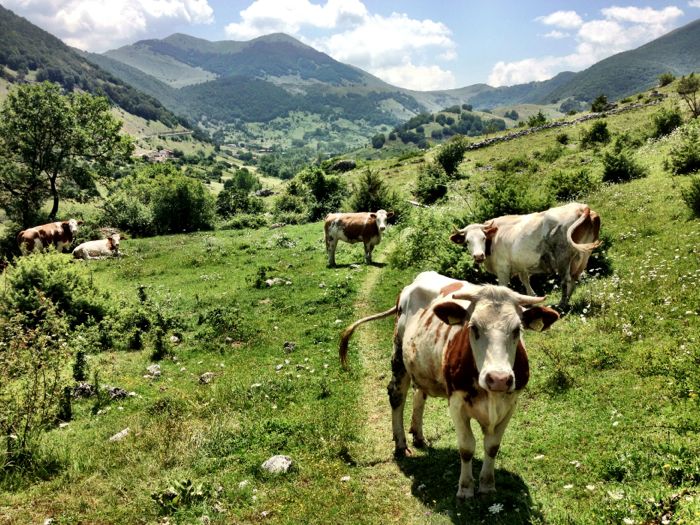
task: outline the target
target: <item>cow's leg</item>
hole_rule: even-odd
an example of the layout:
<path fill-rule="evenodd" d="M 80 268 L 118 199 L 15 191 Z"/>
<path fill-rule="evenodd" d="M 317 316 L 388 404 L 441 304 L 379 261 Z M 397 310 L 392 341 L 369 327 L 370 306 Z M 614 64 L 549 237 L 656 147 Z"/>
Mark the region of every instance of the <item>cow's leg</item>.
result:
<path fill-rule="evenodd" d="M 374 247 L 371 243 L 367 242 L 368 243 L 364 243 L 365 259 L 365 263 L 369 265 L 370 263 L 371 265 L 372 252 Z"/>
<path fill-rule="evenodd" d="M 495 459 L 498 452 L 503 435 L 513 412 L 514 406 L 502 421 L 494 427 L 493 432 L 488 429 L 484 429 L 484 457 L 482 467 L 480 474 L 479 492 L 480 494 L 495 492 Z"/>
<path fill-rule="evenodd" d="M 413 407 L 411 423 L 409 431 L 413 436 L 413 443 L 416 448 L 423 448 L 426 444 L 423 432 L 423 416 L 427 394 L 419 388 L 415 388 L 413 398 Z"/>
<path fill-rule="evenodd" d="M 333 267 L 336 265 L 335 258 L 335 253 L 338 240 L 333 237 L 326 237 L 326 247 L 328 259 L 328 266 Z"/>
<path fill-rule="evenodd" d="M 576 283 L 572 276 L 567 270 L 562 273 L 561 287 L 562 289 L 562 296 L 559 305 L 559 309 L 565 309 L 568 305 L 569 300 L 574 290 Z"/>
<path fill-rule="evenodd" d="M 519 278 L 525 287 L 527 295 L 534 296 L 536 295 L 530 283 L 530 275 L 528 272 L 524 271 L 518 274 Z"/>
<path fill-rule="evenodd" d="M 392 377 L 387 389 L 392 410 L 392 424 L 393 438 L 395 442 L 395 456 L 400 457 L 406 455 L 409 451 L 407 445 L 404 427 L 403 416 L 404 408 L 408 391 L 410 384 L 410 377 L 404 365 L 402 348 L 399 343 L 395 343 L 394 348 L 394 353 L 392 357 Z"/>
<path fill-rule="evenodd" d="M 461 460 L 461 468 L 457 494 L 457 498 L 463 499 L 473 497 L 474 493 L 474 480 L 472 472 L 472 460 L 475 448 L 475 439 L 470 426 L 470 420 L 465 411 L 464 406 L 464 392 L 454 392 L 449 399 L 449 410 L 456 430 L 459 452 Z"/>

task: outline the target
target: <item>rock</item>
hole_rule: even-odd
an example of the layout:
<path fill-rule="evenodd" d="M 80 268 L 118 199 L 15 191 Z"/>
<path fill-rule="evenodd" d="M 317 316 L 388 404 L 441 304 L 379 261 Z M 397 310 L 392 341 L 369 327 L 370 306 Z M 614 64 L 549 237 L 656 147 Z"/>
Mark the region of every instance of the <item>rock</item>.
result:
<path fill-rule="evenodd" d="M 278 285 L 292 285 L 291 281 L 290 281 L 277 277 L 269 279 L 268 278 L 265 282 L 265 284 L 269 287 L 270 287 Z"/>
<path fill-rule="evenodd" d="M 109 396 L 111 400 L 117 400 L 125 398 L 130 394 L 126 390 L 119 387 L 107 386 L 105 389 Z"/>
<path fill-rule="evenodd" d="M 210 525 L 211 521 L 208 515 L 202 515 L 200 518 L 200 523 L 203 525 Z"/>
<path fill-rule="evenodd" d="M 262 188 L 264 189 L 257 190 L 254 192 L 255 196 L 259 197 L 263 197 L 275 195 L 274 191 L 268 188 Z"/>
<path fill-rule="evenodd" d="M 149 376 L 152 378 L 160 377 L 161 376 L 161 372 L 160 365 L 158 364 L 154 364 L 149 366 L 148 366 L 146 370 L 147 370 Z"/>
<path fill-rule="evenodd" d="M 176 335 L 171 335 L 170 339 L 170 343 L 172 344 L 176 344 L 180 343 L 180 338 Z"/>
<path fill-rule="evenodd" d="M 212 381 L 214 377 L 214 373 L 212 372 L 206 372 L 199 376 L 199 382 L 202 384 L 208 384 Z"/>
<path fill-rule="evenodd" d="M 123 440 L 128 434 L 129 432 L 129 427 L 128 427 L 117 433 L 111 437 L 109 439 L 110 442 L 114 442 Z"/>
<path fill-rule="evenodd" d="M 293 460 L 289 456 L 281 455 L 275 455 L 270 458 L 264 462 L 261 466 L 262 469 L 273 474 L 286 473 L 289 471 L 293 464 Z"/>
<path fill-rule="evenodd" d="M 332 164 L 328 169 L 332 172 L 344 172 L 349 171 L 356 168 L 356 161 L 349 159 L 341 159 Z"/>
<path fill-rule="evenodd" d="M 73 389 L 73 397 L 78 398 L 89 398 L 95 394 L 95 389 L 93 385 L 89 383 L 85 382 L 79 382 Z"/>
<path fill-rule="evenodd" d="M 268 228 L 273 229 L 275 229 L 280 228 L 286 226 L 286 223 L 282 222 L 278 223 L 274 223 Z"/>
<path fill-rule="evenodd" d="M 283 349 L 285 353 L 290 353 L 294 351 L 296 347 L 296 343 L 291 341 L 285 341 L 283 345 Z"/>
<path fill-rule="evenodd" d="M 239 482 L 238 486 L 239 490 L 243 490 L 247 488 L 250 484 L 250 481 L 248 480 L 244 480 L 240 482 Z"/>
<path fill-rule="evenodd" d="M 322 289 L 326 287 L 326 284 L 324 282 L 320 282 L 318 286 Z"/>
<path fill-rule="evenodd" d="M 43 523 L 43 525 L 52 525 L 54 523 L 54 519 L 52 518 L 46 518 Z"/>
<path fill-rule="evenodd" d="M 347 475 L 340 478 L 341 483 L 342 482 L 349 482 L 351 478 L 349 477 L 351 476 Z"/>

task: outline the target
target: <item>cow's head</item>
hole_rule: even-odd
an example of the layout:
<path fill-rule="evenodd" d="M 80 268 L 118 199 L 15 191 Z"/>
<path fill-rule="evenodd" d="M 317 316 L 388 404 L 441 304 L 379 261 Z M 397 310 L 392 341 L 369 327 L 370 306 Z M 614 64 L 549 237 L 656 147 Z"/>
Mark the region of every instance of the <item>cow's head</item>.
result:
<path fill-rule="evenodd" d="M 387 226 L 387 220 L 392 217 L 393 217 L 394 213 L 390 211 L 390 212 L 381 209 L 376 212 L 370 213 L 370 217 L 376 220 L 377 227 L 380 233 L 384 232 Z"/>
<path fill-rule="evenodd" d="M 479 385 L 482 389 L 493 392 L 511 392 L 524 386 L 516 375 L 516 357 L 520 345 L 520 358 L 526 361 L 518 365 L 528 367 L 521 340 L 521 329 L 545 330 L 559 318 L 559 314 L 551 308 L 535 305 L 543 301 L 545 297 L 533 297 L 520 294 L 502 286 L 487 285 L 472 288 L 468 291 L 457 293 L 434 306 L 434 313 L 444 322 L 451 325 L 460 324 L 469 330 L 468 342 L 473 358 Z"/>
<path fill-rule="evenodd" d="M 71 234 L 71 235 L 75 236 L 78 231 L 78 227 L 84 222 L 81 220 L 79 221 L 75 219 L 69 219 L 67 222 L 68 228 Z"/>
<path fill-rule="evenodd" d="M 490 253 L 490 243 L 498 231 L 498 227 L 492 224 L 492 222 L 488 222 L 484 224 L 471 224 L 460 230 L 456 230 L 450 237 L 451 241 L 457 244 L 467 244 L 468 249 L 473 258 L 476 263 L 482 263 Z"/>
<path fill-rule="evenodd" d="M 120 234 L 118 233 L 113 233 L 108 239 L 109 249 L 114 252 L 116 253 L 119 251 L 120 239 Z"/>

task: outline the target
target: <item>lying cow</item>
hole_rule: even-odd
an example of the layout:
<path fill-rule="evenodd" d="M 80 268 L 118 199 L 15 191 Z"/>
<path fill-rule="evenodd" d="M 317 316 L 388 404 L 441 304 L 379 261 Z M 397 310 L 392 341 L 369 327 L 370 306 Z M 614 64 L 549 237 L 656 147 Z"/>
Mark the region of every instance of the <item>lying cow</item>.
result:
<path fill-rule="evenodd" d="M 376 213 L 371 212 L 349 213 L 333 213 L 326 216 L 324 225 L 326 249 L 328 257 L 328 266 L 335 267 L 335 254 L 336 246 L 339 240 L 351 243 L 364 242 L 365 262 L 370 265 L 373 248 L 381 241 L 381 234 L 386 230 L 387 220 L 393 216 L 393 212 L 388 212 L 379 209 Z"/>
<path fill-rule="evenodd" d="M 77 246 L 72 253 L 74 258 L 87 260 L 92 259 L 100 259 L 112 256 L 116 257 L 119 256 L 120 234 L 118 233 L 114 233 L 110 237 L 103 239 L 85 242 Z"/>
<path fill-rule="evenodd" d="M 29 228 L 20 232 L 17 236 L 17 241 L 22 251 L 30 253 L 34 251 L 39 251 L 52 245 L 59 251 L 70 246 L 78 230 L 78 226 L 83 222 L 71 219 L 67 221 L 55 222 Z"/>
<path fill-rule="evenodd" d="M 392 363 L 392 378 L 388 386 L 396 455 L 408 454 L 403 422 L 403 411 L 409 386 L 414 382 L 413 412 L 410 430 L 415 447 L 424 446 L 423 413 L 427 396 L 448 398 L 449 411 L 456 428 L 461 464 L 457 498 L 473 497 L 474 491 L 472 460 L 476 445 L 469 420 L 476 419 L 483 431 L 485 454 L 480 476 L 479 493 L 495 492 L 494 464 L 503 434 L 514 410 L 518 396 L 529 380 L 528 358 L 521 336 L 521 328 L 545 330 L 560 317 L 554 309 L 534 305 L 543 301 L 545 297 L 532 297 L 519 294 L 505 287 L 489 285 L 481 286 L 448 278 L 434 272 L 425 272 L 418 275 L 414 282 L 402 290 L 396 306 L 384 312 L 361 319 L 350 326 L 343 332 L 340 345 L 340 360 L 345 365 L 349 340 L 354 330 L 363 323 L 396 314 Z"/>
<path fill-rule="evenodd" d="M 484 264 L 487 271 L 496 275 L 500 285 L 508 286 L 512 275 L 518 275 L 529 295 L 536 295 L 530 284 L 530 274 L 557 274 L 561 279 L 562 296 L 558 307 L 565 308 L 575 287 L 577 279 L 585 269 L 592 251 L 599 246 L 600 217 L 585 204 L 571 203 L 566 205 L 527 215 L 514 215 L 499 217 L 480 224 L 471 224 L 451 235 L 450 239 L 457 244 L 467 244 L 475 262 Z"/>

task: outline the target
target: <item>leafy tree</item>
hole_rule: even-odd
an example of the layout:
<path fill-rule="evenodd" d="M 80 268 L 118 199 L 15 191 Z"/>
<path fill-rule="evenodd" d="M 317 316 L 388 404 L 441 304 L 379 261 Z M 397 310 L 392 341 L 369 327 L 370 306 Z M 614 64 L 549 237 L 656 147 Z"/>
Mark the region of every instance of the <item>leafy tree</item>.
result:
<path fill-rule="evenodd" d="M 608 105 L 608 100 L 606 95 L 601 94 L 593 100 L 591 107 L 591 112 L 600 112 L 604 111 Z"/>
<path fill-rule="evenodd" d="M 121 122 L 111 115 L 108 99 L 83 93 L 62 94 L 60 86 L 47 82 L 37 84 L 20 85 L 10 92 L 0 111 L 0 151 L 9 164 L 0 173 L 0 191 L 6 195 L 0 200 L 7 201 L 19 195 L 22 206 L 32 206 L 28 209 L 11 211 L 17 213 L 16 218 L 26 227 L 33 218 L 31 214 L 36 214 L 37 205 L 48 195 L 54 200 L 49 216 L 50 221 L 56 217 L 64 179 L 80 183 L 87 171 L 105 174 L 114 162 L 128 157 L 133 148 L 128 137 L 120 135 Z"/>
<path fill-rule="evenodd" d="M 670 84 L 675 80 L 675 76 L 670 72 L 666 72 L 659 75 L 658 79 L 659 83 L 659 87 L 663 87 Z"/>
<path fill-rule="evenodd" d="M 264 204 L 262 198 L 251 196 L 246 190 L 235 188 L 226 188 L 218 194 L 216 200 L 216 208 L 217 214 L 223 217 L 229 217 L 240 213 L 255 214 L 264 212 Z"/>
<path fill-rule="evenodd" d="M 533 115 L 528 118 L 527 123 L 528 127 L 537 127 L 545 125 L 547 122 L 546 116 L 545 116 L 540 109 L 536 115 Z"/>
<path fill-rule="evenodd" d="M 374 135 L 371 140 L 373 148 L 377 149 L 381 149 L 383 146 L 386 140 L 385 136 L 383 133 L 379 133 L 375 135 Z"/>
<path fill-rule="evenodd" d="M 700 91 L 700 78 L 691 73 L 688 77 L 684 76 L 679 80 L 677 87 L 677 92 L 680 96 L 687 104 L 694 118 L 700 116 L 700 100 L 698 97 L 698 91 Z"/>
<path fill-rule="evenodd" d="M 348 204 L 351 211 L 357 212 L 374 211 L 381 209 L 396 211 L 395 209 L 398 198 L 394 193 L 390 191 L 386 183 L 378 173 L 367 169 L 361 176 L 353 192 Z"/>
<path fill-rule="evenodd" d="M 458 136 L 443 145 L 435 156 L 435 160 L 441 165 L 448 177 L 453 177 L 456 173 L 458 167 L 462 160 L 467 149 L 468 143 L 464 137 Z"/>
<path fill-rule="evenodd" d="M 236 170 L 236 171 L 231 179 L 226 180 L 224 184 L 224 189 L 234 189 L 243 190 L 246 192 L 254 191 L 262 188 L 262 184 L 256 175 L 252 173 L 246 168 Z"/>

